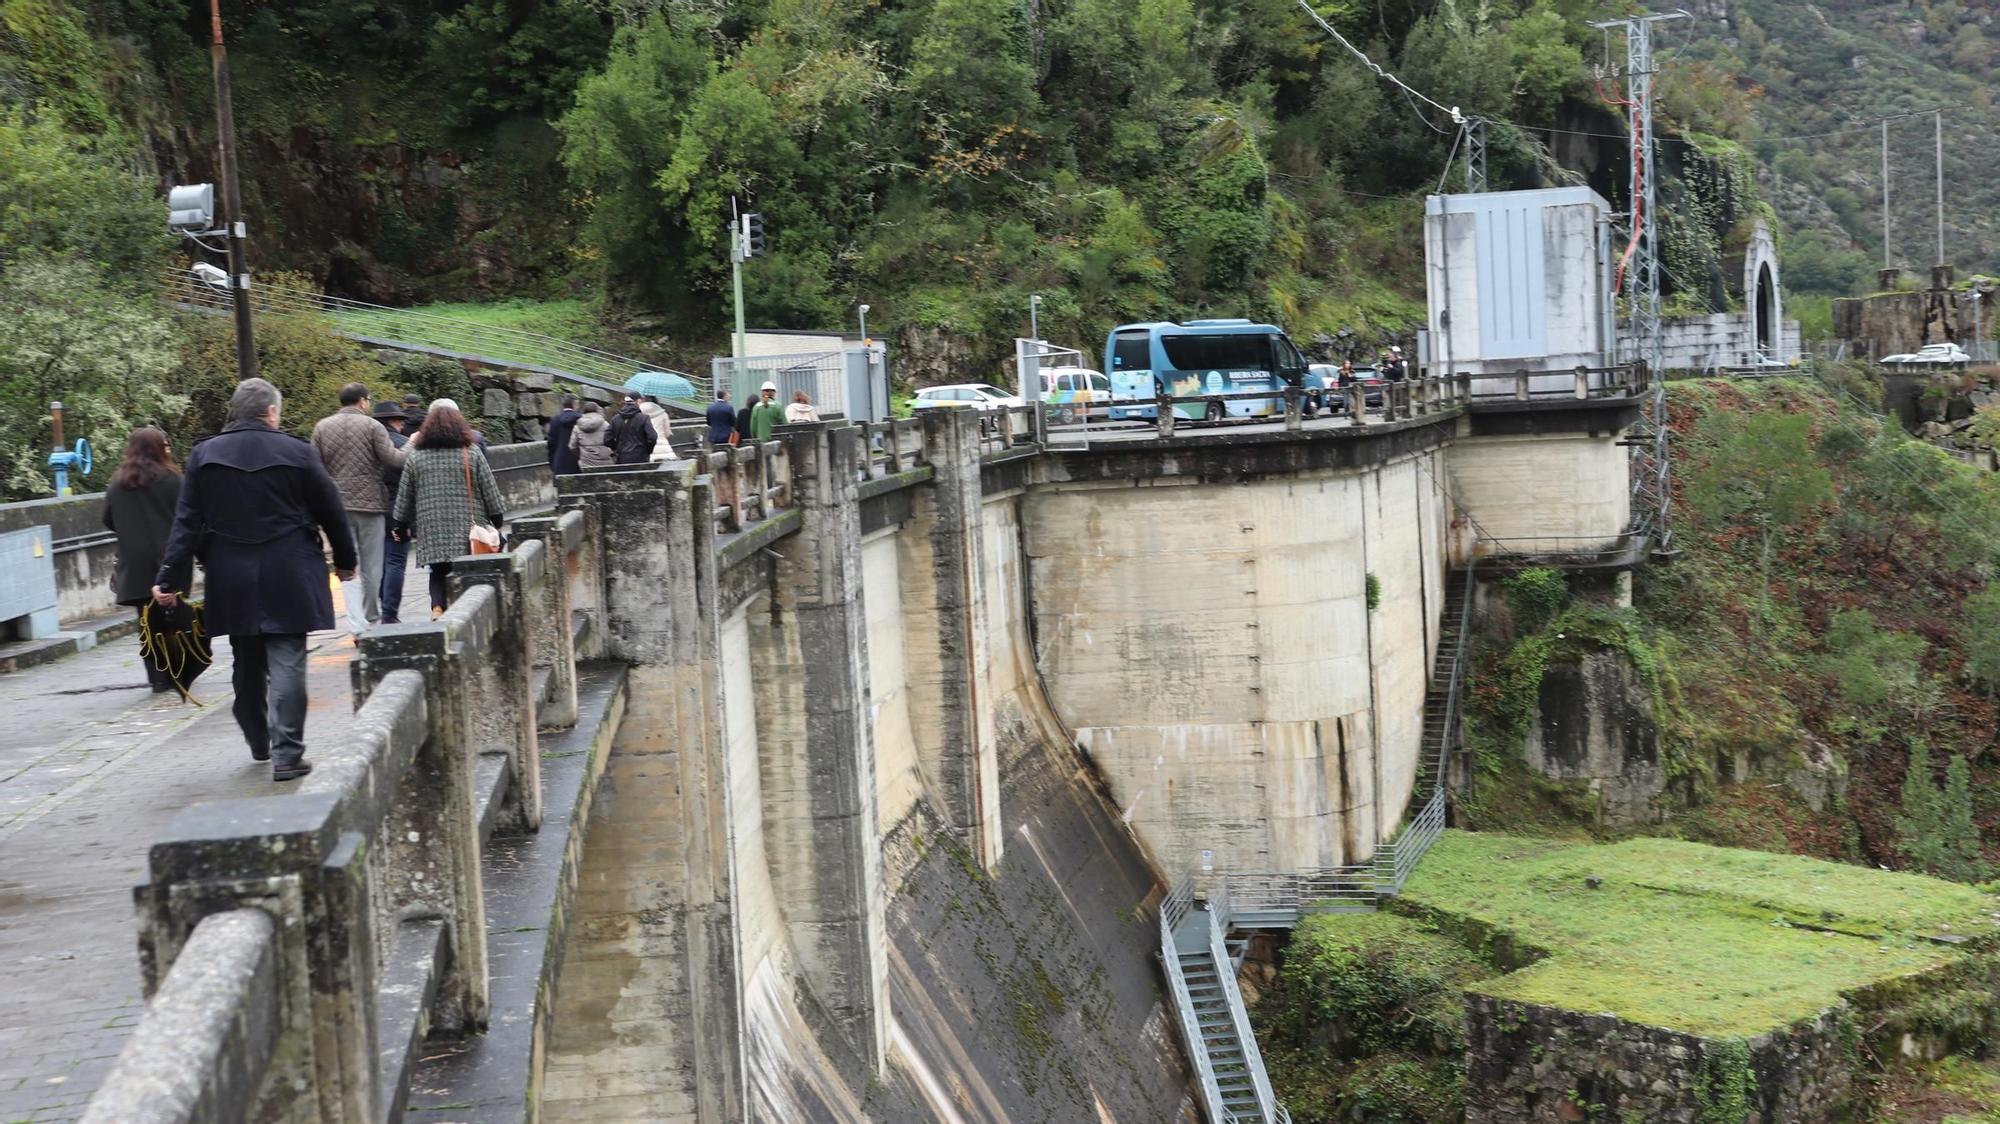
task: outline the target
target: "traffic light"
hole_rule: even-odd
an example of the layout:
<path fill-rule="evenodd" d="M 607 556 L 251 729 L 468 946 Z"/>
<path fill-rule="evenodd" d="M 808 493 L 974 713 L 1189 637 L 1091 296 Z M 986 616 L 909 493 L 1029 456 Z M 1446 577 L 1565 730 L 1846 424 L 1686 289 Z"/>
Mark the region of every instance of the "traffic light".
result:
<path fill-rule="evenodd" d="M 740 218 L 741 256 L 746 259 L 764 255 L 767 251 L 767 246 L 762 215 L 758 213 L 744 213 Z"/>

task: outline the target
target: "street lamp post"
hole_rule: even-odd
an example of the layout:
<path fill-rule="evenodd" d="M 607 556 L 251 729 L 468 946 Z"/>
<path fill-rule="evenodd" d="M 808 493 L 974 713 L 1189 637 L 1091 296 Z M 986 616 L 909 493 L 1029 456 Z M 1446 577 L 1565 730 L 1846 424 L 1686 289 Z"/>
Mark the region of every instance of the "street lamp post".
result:
<path fill-rule="evenodd" d="M 1039 351 L 1040 339 L 1038 327 L 1038 311 L 1042 298 L 1038 293 L 1030 296 L 1030 310 L 1031 326 L 1030 337 L 1037 345 L 1037 351 Z"/>
<path fill-rule="evenodd" d="M 859 326 L 860 333 L 864 347 L 869 347 L 870 341 L 867 330 L 866 317 L 871 308 L 869 304 L 863 303 L 858 306 Z"/>

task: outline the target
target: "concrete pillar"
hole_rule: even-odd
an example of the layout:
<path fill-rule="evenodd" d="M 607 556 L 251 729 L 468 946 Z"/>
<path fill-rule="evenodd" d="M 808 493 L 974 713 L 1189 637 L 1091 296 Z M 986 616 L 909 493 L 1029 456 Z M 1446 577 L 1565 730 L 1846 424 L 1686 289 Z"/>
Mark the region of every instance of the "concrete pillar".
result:
<path fill-rule="evenodd" d="M 183 810 L 149 849 L 149 882 L 137 888 L 141 967 L 148 998 L 159 989 L 202 917 L 247 906 L 264 909 L 278 921 L 278 976 L 281 998 L 280 1030 L 261 1097 L 245 1111 L 251 1118 L 353 1124 L 378 1119 L 377 985 L 365 851 L 356 835 L 340 828 L 335 795 L 254 798 L 208 802 Z"/>
<path fill-rule="evenodd" d="M 571 510 L 558 516 L 516 520 L 511 531 L 519 539 L 537 539 L 546 547 L 544 580 L 532 590 L 529 623 L 533 633 L 535 668 L 547 670 L 551 680 L 547 697 L 539 702 L 538 723 L 545 728 L 568 728 L 578 719 L 575 634 L 573 619 L 572 586 L 578 583 L 578 566 L 586 519 L 581 511 Z"/>
<path fill-rule="evenodd" d="M 743 1021 L 727 831 L 725 752 L 711 690 L 713 645 L 704 646 L 701 604 L 697 535 L 713 518 L 713 490 L 696 486 L 692 461 L 562 477 L 563 505 L 587 508 L 602 559 L 603 652 L 629 664 L 627 709 L 609 758 L 605 780 L 620 801 L 614 844 L 622 851 L 616 884 L 593 887 L 588 901 L 579 898 L 579 925 L 610 934 L 570 946 L 583 954 L 562 972 L 585 992 L 646 990 L 671 1011 L 629 1045 L 659 1050 L 659 1080 L 672 1084 L 670 1070 L 690 1069 L 694 1120 L 744 1120 L 746 1096 L 741 1040 Z"/>
<path fill-rule="evenodd" d="M 909 691 L 910 719 L 925 776 L 933 783 L 943 813 L 984 870 L 996 871 L 1003 853 L 996 734 L 992 705 L 981 697 L 992 656 L 984 640 L 987 634 L 981 470 L 976 420 L 953 411 L 930 411 L 923 414 L 924 440 L 934 477 L 931 487 L 918 490 L 912 523 L 897 537 L 906 589 L 904 601 L 906 680 Z"/>
<path fill-rule="evenodd" d="M 822 425 L 794 427 L 788 434 L 801 532 L 774 548 L 778 557 L 770 608 L 753 622 L 753 649 L 761 681 L 772 685 L 758 697 L 759 746 L 763 754 L 764 817 L 771 878 L 807 984 L 837 1029 L 873 1073 L 883 1066 L 887 1035 L 887 971 L 882 863 L 871 719 L 857 485 L 865 454 L 857 427 Z"/>
<path fill-rule="evenodd" d="M 545 579 L 546 546 L 531 538 L 513 552 L 456 559 L 449 577 L 454 602 L 471 587 L 484 585 L 494 590 L 497 612 L 496 628 L 485 653 L 463 670 L 473 695 L 466 709 L 469 730 L 479 753 L 505 755 L 511 776 L 503 820 L 505 828 L 522 833 L 539 829 L 542 813 L 538 727 L 538 701 L 532 688 L 536 658 L 533 624 L 535 592 Z"/>
<path fill-rule="evenodd" d="M 431 1026 L 452 1032 L 484 1028 L 488 1011 L 487 942 L 475 780 L 477 759 L 488 744 L 475 711 L 495 705 L 492 694 L 506 688 L 480 668 L 495 661 L 500 619 L 498 590 L 476 586 L 457 595 L 447 613 L 436 622 L 370 631 L 359 638 L 350 668 L 359 725 L 372 713 L 421 714 L 425 724 L 415 736 L 377 733 L 386 747 L 419 742 L 391 802 L 380 809 L 381 825 L 374 833 L 370 857 L 383 930 L 378 933 L 386 961 L 391 928 L 404 919 L 435 918 L 444 922 L 450 962 L 440 974 Z M 329 760 L 304 786 L 305 794 L 340 790 L 346 762 Z M 403 691 L 418 694 L 421 706 L 393 705 Z M 366 705 L 379 693 L 384 699 L 376 708 Z M 417 671 L 420 681 L 396 673 Z"/>

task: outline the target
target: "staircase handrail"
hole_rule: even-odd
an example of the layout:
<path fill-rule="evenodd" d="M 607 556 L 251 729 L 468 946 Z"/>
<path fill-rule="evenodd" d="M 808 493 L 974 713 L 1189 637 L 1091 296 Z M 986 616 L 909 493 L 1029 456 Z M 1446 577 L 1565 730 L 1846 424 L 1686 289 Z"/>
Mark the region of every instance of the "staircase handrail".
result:
<path fill-rule="evenodd" d="M 1170 1003 L 1175 1012 L 1182 1036 L 1200 1084 L 1204 1104 L 1217 1124 L 1224 1124 L 1229 1115 L 1223 1107 L 1221 1094 L 1212 1066 L 1206 1059 L 1201 1032 L 1194 1014 L 1190 993 L 1181 966 L 1173 926 L 1169 925 L 1167 912 L 1163 909 L 1159 915 L 1160 957 L 1170 985 Z"/>
<path fill-rule="evenodd" d="M 1277 1103 L 1245 1005 L 1233 979 L 1221 991 L 1246 1069 L 1249 1073 L 1261 1120 L 1275 1121 Z M 1211 909 L 1207 915 L 1210 954 L 1217 967 L 1218 974 L 1230 971 L 1231 960 L 1227 951 L 1224 932 L 1215 912 Z"/>

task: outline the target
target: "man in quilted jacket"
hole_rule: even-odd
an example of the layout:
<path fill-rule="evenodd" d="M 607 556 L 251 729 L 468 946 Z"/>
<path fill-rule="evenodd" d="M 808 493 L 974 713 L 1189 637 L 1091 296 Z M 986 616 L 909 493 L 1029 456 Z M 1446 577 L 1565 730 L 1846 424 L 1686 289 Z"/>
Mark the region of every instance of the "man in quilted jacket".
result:
<path fill-rule="evenodd" d="M 359 560 L 360 580 L 346 583 L 343 590 L 350 630 L 357 634 L 381 619 L 380 592 L 383 574 L 387 499 L 383 487 L 384 472 L 403 468 L 407 453 L 395 447 L 386 430 L 371 417 L 368 388 L 360 383 L 349 383 L 340 390 L 341 410 L 316 423 L 311 440 L 339 490 Z"/>

